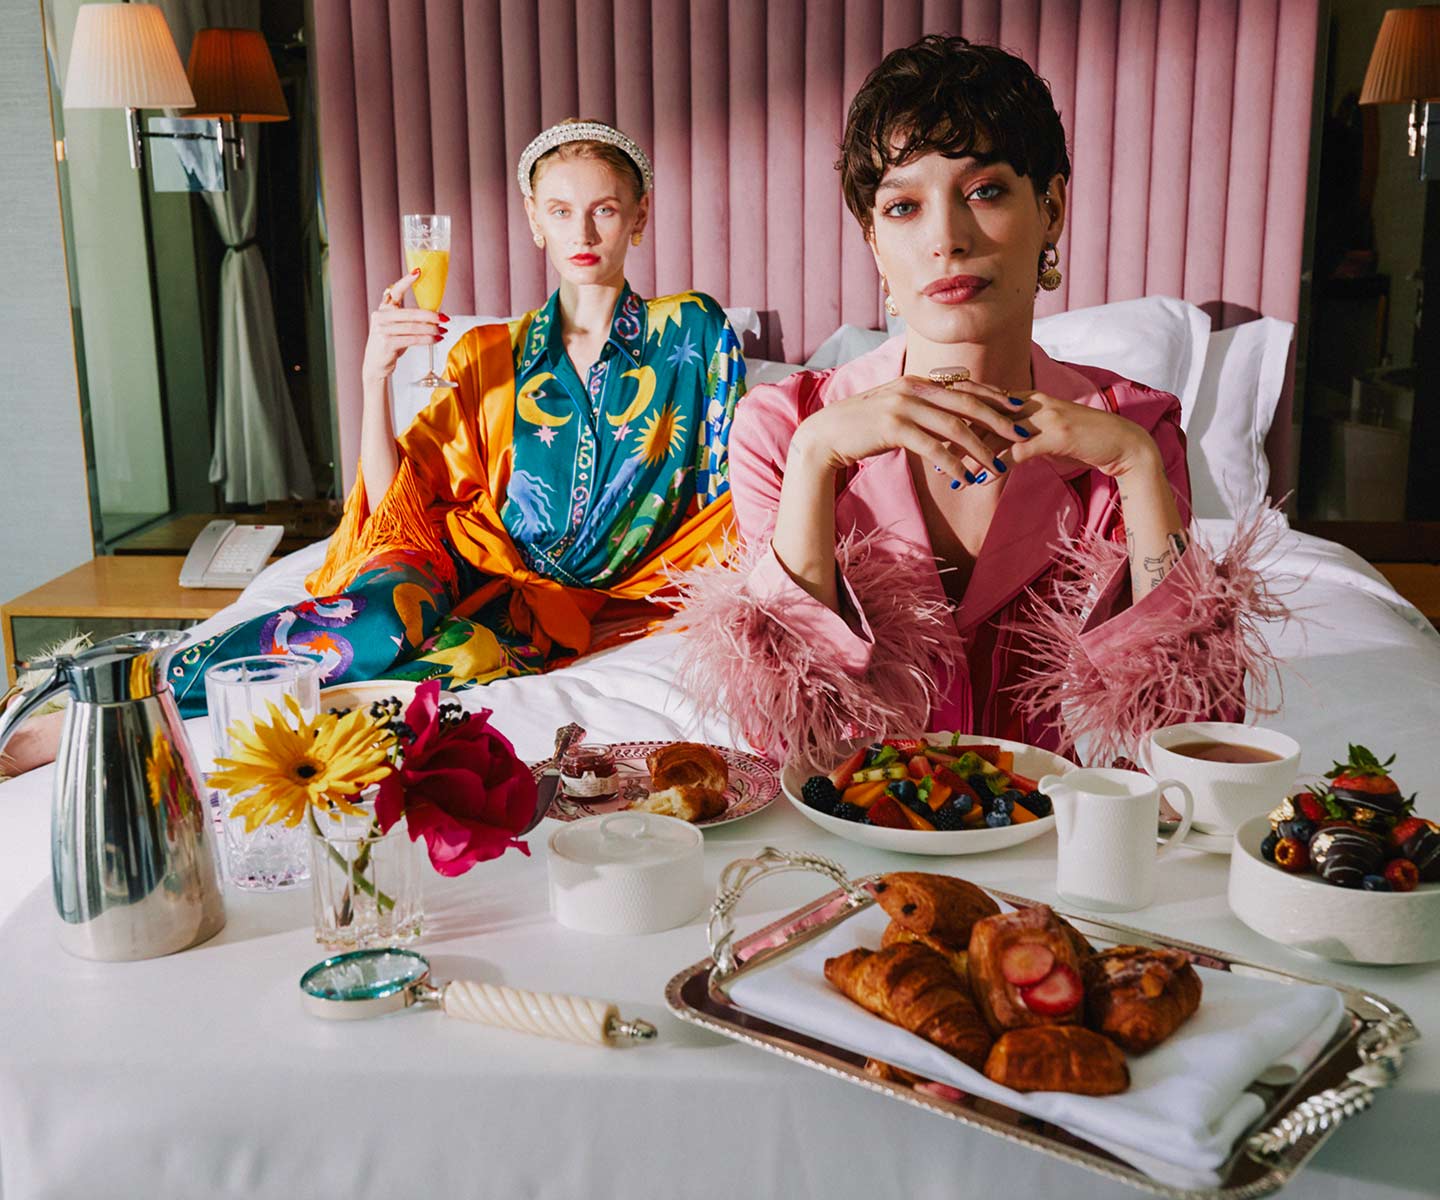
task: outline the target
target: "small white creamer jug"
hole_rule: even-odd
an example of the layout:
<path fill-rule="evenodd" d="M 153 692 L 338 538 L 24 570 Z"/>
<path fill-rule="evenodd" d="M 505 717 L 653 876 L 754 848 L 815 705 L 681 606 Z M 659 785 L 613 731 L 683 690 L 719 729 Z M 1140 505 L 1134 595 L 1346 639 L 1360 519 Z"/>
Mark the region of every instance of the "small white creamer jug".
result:
<path fill-rule="evenodd" d="M 1139 772 L 1117 769 L 1089 768 L 1040 779 L 1038 789 L 1053 801 L 1058 839 L 1057 893 L 1064 901 L 1086 909 L 1105 911 L 1129 911 L 1148 907 L 1154 897 L 1157 858 L 1182 841 L 1190 830 L 1194 800 L 1186 785 L 1172 778 L 1158 782 Z M 1160 794 L 1172 787 L 1184 796 L 1181 824 L 1156 852 Z"/>

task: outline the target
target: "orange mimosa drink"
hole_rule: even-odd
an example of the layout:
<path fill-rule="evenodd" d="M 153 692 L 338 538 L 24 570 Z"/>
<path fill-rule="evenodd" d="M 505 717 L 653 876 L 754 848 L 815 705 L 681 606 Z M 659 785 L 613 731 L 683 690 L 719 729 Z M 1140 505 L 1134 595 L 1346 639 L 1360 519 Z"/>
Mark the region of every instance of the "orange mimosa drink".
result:
<path fill-rule="evenodd" d="M 417 306 L 432 311 L 439 311 L 443 298 L 448 274 L 449 250 L 407 248 L 405 252 L 406 269 L 412 271 L 418 267 L 421 273 L 413 285 L 413 293 Z"/>

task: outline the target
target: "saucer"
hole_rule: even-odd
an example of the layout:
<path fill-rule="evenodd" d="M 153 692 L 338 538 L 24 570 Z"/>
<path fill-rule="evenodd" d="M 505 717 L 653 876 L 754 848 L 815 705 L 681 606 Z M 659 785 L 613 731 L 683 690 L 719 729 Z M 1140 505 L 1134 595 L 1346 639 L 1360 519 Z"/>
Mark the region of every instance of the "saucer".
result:
<path fill-rule="evenodd" d="M 1192 826 L 1185 839 L 1179 846 L 1219 855 L 1231 855 L 1234 839 L 1234 833 L 1211 833 L 1202 831 Z M 1168 837 L 1178 826 L 1178 822 L 1167 822 L 1163 820 L 1158 825 L 1159 834 L 1163 837 Z"/>

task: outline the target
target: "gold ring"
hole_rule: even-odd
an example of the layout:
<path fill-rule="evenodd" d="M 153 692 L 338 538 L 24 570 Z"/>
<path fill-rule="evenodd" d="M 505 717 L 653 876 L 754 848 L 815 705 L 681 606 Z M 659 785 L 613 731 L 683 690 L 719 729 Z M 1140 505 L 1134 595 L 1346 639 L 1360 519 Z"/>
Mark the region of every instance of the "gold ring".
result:
<path fill-rule="evenodd" d="M 962 366 L 957 367 L 937 368 L 930 371 L 929 376 L 930 380 L 945 386 L 969 380 L 971 375 L 968 369 Z"/>
<path fill-rule="evenodd" d="M 388 287 L 384 289 L 382 297 L 382 306 L 387 304 L 394 305 L 395 301 L 390 289 Z"/>

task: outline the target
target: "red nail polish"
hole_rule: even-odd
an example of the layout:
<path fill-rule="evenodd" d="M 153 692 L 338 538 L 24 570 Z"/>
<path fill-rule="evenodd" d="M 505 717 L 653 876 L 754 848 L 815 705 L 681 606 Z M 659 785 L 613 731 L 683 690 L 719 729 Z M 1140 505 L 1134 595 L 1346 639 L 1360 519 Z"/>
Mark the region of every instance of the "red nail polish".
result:
<path fill-rule="evenodd" d="M 419 276 L 421 273 L 421 268 L 416 267 L 409 273 L 413 276 Z"/>
<path fill-rule="evenodd" d="M 431 339 L 435 342 L 438 342 L 442 340 L 443 335 L 437 334 Z"/>
<path fill-rule="evenodd" d="M 448 323 L 451 318 L 442 312 L 437 313 L 437 317 L 441 322 Z"/>

